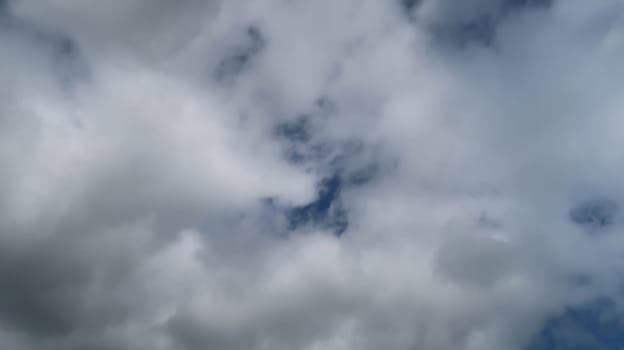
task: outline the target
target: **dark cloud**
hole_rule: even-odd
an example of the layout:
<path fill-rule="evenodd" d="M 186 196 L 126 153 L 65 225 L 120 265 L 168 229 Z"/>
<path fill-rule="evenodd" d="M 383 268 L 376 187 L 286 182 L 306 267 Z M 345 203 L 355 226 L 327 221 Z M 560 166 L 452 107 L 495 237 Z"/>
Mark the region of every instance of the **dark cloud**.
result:
<path fill-rule="evenodd" d="M 554 0 L 482 0 L 469 5 L 455 4 L 449 1 L 430 1 L 421 5 L 426 8 L 433 8 L 432 16 L 427 13 L 421 18 L 432 32 L 435 38 L 446 44 L 458 45 L 462 47 L 473 44 L 480 44 L 490 46 L 495 44 L 498 28 L 510 17 L 516 16 L 528 11 L 537 11 L 547 9 L 553 5 Z M 413 11 L 417 4 L 416 2 L 408 2 L 405 6 L 409 11 Z"/>
<path fill-rule="evenodd" d="M 588 200 L 579 204 L 569 211 L 570 219 L 575 223 L 591 231 L 613 225 L 616 223 L 619 209 L 617 203 L 605 198 L 597 198 L 599 199 Z"/>
<path fill-rule="evenodd" d="M 242 42 L 235 47 L 227 50 L 226 57 L 221 60 L 216 71 L 216 78 L 221 81 L 234 78 L 249 66 L 256 55 L 260 54 L 260 53 L 266 44 L 266 40 L 258 28 L 251 26 L 245 30 L 245 34 Z"/>

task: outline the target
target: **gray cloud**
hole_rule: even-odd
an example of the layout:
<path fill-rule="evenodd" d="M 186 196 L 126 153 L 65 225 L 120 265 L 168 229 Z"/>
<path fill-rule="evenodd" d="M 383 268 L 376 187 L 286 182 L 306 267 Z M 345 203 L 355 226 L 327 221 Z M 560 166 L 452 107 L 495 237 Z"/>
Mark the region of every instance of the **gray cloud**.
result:
<path fill-rule="evenodd" d="M 317 349 L 538 350 L 545 338 L 595 345 L 601 341 L 565 320 L 567 307 L 583 307 L 601 299 L 620 305 L 623 239 L 619 209 L 623 204 L 620 123 L 622 84 L 622 5 L 617 1 L 432 1 L 154 1 L 142 0 L 90 3 L 65 0 L 14 0 L 0 3 L 0 33 L 4 52 L 0 57 L 0 247 L 0 347 L 13 349 L 244 350 Z"/>

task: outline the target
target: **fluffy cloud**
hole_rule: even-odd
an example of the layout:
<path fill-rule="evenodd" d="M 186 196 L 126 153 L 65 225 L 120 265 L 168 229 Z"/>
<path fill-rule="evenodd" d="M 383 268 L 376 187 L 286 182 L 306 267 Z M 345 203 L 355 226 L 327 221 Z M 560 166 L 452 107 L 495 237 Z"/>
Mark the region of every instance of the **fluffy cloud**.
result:
<path fill-rule="evenodd" d="M 314 350 L 390 349 L 535 350 L 546 345 L 539 335 L 572 331 L 551 320 L 567 308 L 607 299 L 614 308 L 620 301 L 623 244 L 621 211 L 624 196 L 620 120 L 624 76 L 621 64 L 624 7 L 616 0 L 591 3 L 583 0 L 537 1 L 485 0 L 462 2 L 439 0 L 405 1 L 176 1 L 118 0 L 99 3 L 68 0 L 13 0 L 0 7 L 0 37 L 4 48 L 0 60 L 0 276 L 0 347 L 13 349 Z M 600 341 L 582 334 L 563 338 L 572 345 Z M 553 322 L 562 330 L 539 331 Z"/>

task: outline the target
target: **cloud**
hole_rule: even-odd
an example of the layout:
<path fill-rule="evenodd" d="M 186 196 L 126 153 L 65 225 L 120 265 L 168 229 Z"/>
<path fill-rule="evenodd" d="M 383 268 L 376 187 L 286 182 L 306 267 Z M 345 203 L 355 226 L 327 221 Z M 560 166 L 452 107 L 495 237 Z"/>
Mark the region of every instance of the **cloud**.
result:
<path fill-rule="evenodd" d="M 13 349 L 244 350 L 314 349 L 534 350 L 552 343 L 599 344 L 600 332 L 568 320 L 570 312 L 607 299 L 610 306 L 621 304 L 622 236 L 619 210 L 624 200 L 620 143 L 622 23 L 623 9 L 619 2 L 478 0 L 459 4 L 445 0 L 391 1 L 111 1 L 98 4 L 67 0 L 8 0 L 0 12 L 0 38 L 7 53 L 0 56 L 0 234 L 0 347 Z"/>

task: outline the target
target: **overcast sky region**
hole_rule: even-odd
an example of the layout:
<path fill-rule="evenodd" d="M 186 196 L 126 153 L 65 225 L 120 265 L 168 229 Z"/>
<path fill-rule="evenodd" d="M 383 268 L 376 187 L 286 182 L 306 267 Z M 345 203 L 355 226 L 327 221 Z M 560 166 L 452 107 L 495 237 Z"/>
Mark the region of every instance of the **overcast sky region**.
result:
<path fill-rule="evenodd" d="M 0 349 L 21 350 L 618 350 L 624 343 L 624 0 L 0 0 L 0 339 Z"/>

